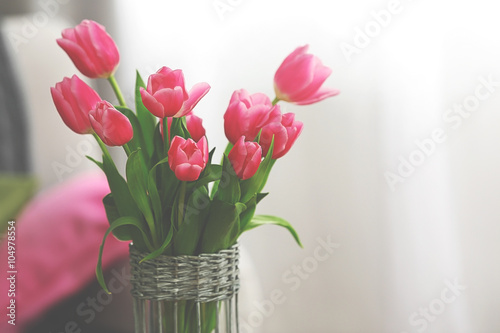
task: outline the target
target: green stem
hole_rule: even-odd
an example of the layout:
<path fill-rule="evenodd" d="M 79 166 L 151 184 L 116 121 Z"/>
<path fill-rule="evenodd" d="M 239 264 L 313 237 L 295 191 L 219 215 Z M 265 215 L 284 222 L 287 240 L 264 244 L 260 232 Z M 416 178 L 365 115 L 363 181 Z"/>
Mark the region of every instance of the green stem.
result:
<path fill-rule="evenodd" d="M 276 98 L 272 101 L 272 104 L 273 106 L 277 104 L 280 100 L 278 97 L 274 97 Z"/>
<path fill-rule="evenodd" d="M 168 128 L 168 118 L 166 117 L 161 120 L 162 121 L 163 131 L 164 141 L 163 139 L 164 145 L 164 157 L 168 156 L 168 151 L 170 147 L 170 143 L 171 139 L 170 136 L 170 132 Z"/>
<path fill-rule="evenodd" d="M 109 82 L 120 104 L 120 106 L 125 107 L 127 107 L 126 103 L 120 88 L 113 74 L 108 79 Z"/>
<path fill-rule="evenodd" d="M 124 144 L 126 145 L 123 145 L 123 147 L 127 155 L 127 157 L 130 156 L 131 152 L 130 147 L 129 148 L 128 144 Z"/>
<path fill-rule="evenodd" d="M 177 227 L 180 228 L 180 223 L 181 225 L 184 215 L 184 206 L 186 194 L 187 182 L 183 181 L 182 180 L 179 194 L 178 213 Z"/>
<path fill-rule="evenodd" d="M 109 160 L 113 162 L 113 160 L 110 155 L 109 151 L 107 148 L 107 147 L 96 133 L 92 133 L 92 134 L 100 147 L 103 153 Z"/>

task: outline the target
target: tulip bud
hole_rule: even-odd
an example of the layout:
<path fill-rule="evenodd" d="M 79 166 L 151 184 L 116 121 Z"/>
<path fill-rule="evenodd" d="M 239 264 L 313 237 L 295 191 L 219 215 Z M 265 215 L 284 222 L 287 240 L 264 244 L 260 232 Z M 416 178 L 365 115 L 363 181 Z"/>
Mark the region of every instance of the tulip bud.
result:
<path fill-rule="evenodd" d="M 246 141 L 253 141 L 256 137 L 263 126 L 270 122 L 279 121 L 281 117 L 279 106 L 273 107 L 271 101 L 265 94 L 257 93 L 250 95 L 247 90 L 242 89 L 234 92 L 232 96 L 228 107 L 224 115 L 224 128 L 226 136 L 231 143 L 235 144 L 240 137 L 244 136 Z"/>
<path fill-rule="evenodd" d="M 172 70 L 167 67 L 163 67 L 156 73 L 151 75 L 148 79 L 147 89 L 141 88 L 140 91 L 143 103 L 148 110 L 154 115 L 159 118 L 172 117 L 181 117 L 189 113 L 196 105 L 210 90 L 210 86 L 204 82 L 196 84 L 188 93 L 185 88 L 184 77 L 181 70 Z"/>
<path fill-rule="evenodd" d="M 128 118 L 123 114 L 113 107 L 113 105 L 104 100 L 96 104 L 95 108 L 90 111 L 89 116 L 90 122 L 95 132 L 107 146 L 121 146 L 129 142 L 133 137 L 133 128 Z"/>
<path fill-rule="evenodd" d="M 263 154 L 266 155 L 268 151 L 273 138 L 274 136 L 274 142 L 272 158 L 277 159 L 285 155 L 290 149 L 300 134 L 303 128 L 303 123 L 299 121 L 294 120 L 294 113 L 288 113 L 283 115 L 281 121 L 272 123 L 265 126 L 262 130 L 260 141 L 263 150 Z"/>
<path fill-rule="evenodd" d="M 62 38 L 56 40 L 58 44 L 68 55 L 80 72 L 90 78 L 108 78 L 114 73 L 119 62 L 119 53 L 115 43 L 102 25 L 90 20 L 84 20 L 74 28 L 65 29 L 62 33 Z"/>
<path fill-rule="evenodd" d="M 74 74 L 71 79 L 66 77 L 63 81 L 58 83 L 53 87 L 51 89 L 52 98 L 58 112 L 64 122 L 70 129 L 79 134 L 87 134 L 93 132 L 88 115 L 89 111 L 101 100 L 99 94 Z"/>
<path fill-rule="evenodd" d="M 261 162 L 262 156 L 262 150 L 260 146 L 257 142 L 245 142 L 243 135 L 236 143 L 229 153 L 228 157 L 238 177 L 243 180 L 250 178 L 255 174 L 258 169 Z"/>
<path fill-rule="evenodd" d="M 168 155 L 168 161 L 171 169 L 179 180 L 184 181 L 193 181 L 197 180 L 204 169 L 208 161 L 208 145 L 205 137 L 203 137 L 197 142 L 191 139 L 185 139 L 176 135 L 172 140 Z"/>
<path fill-rule="evenodd" d="M 300 105 L 305 105 L 315 103 L 332 96 L 338 95 L 340 91 L 336 89 L 326 88 L 322 88 L 323 83 L 331 73 L 331 69 L 323 65 L 319 58 L 311 54 L 306 54 L 309 45 L 305 45 L 294 50 L 283 62 L 275 73 L 274 82 L 275 93 L 278 99 Z"/>

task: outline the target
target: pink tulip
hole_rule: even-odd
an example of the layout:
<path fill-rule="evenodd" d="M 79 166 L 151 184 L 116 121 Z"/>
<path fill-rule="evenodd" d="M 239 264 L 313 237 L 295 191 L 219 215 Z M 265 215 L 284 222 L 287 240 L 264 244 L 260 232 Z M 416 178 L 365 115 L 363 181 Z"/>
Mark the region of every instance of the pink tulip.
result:
<path fill-rule="evenodd" d="M 156 73 L 151 75 L 148 80 L 147 89 L 141 88 L 140 91 L 144 105 L 151 113 L 160 118 L 171 117 L 182 117 L 191 111 L 196 105 L 210 90 L 210 86 L 204 82 L 196 84 L 188 93 L 185 88 L 184 79 L 182 70 L 172 70 L 167 67 L 163 67 Z"/>
<path fill-rule="evenodd" d="M 198 141 L 206 134 L 205 128 L 203 126 L 201 117 L 196 116 L 192 111 L 185 116 L 186 118 L 186 123 L 189 134 L 190 134 L 192 139 L 197 142 Z M 168 129 L 170 132 L 171 125 L 173 120 L 174 119 L 170 117 L 167 119 Z M 163 126 L 160 126 L 160 132 L 163 139 Z"/>
<path fill-rule="evenodd" d="M 193 140 L 197 142 L 203 137 L 205 136 L 206 132 L 204 126 L 203 128 L 202 120 L 201 118 L 193 114 L 193 112 L 189 112 L 186 116 L 185 115 L 186 119 L 187 128 Z"/>
<path fill-rule="evenodd" d="M 123 114 L 113 107 L 114 106 L 110 103 L 104 100 L 96 104 L 95 108 L 90 111 L 89 117 L 92 127 L 96 133 L 107 146 L 121 146 L 129 142 L 133 137 L 133 128 L 128 118 Z"/>
<path fill-rule="evenodd" d="M 250 178 L 255 174 L 258 169 L 261 162 L 262 156 L 262 150 L 260 146 L 257 142 L 245 142 L 243 135 L 236 143 L 229 153 L 228 157 L 238 177 L 243 180 Z"/>
<path fill-rule="evenodd" d="M 290 149 L 300 134 L 303 128 L 303 123 L 294 119 L 294 113 L 288 113 L 283 115 L 280 122 L 274 122 L 267 125 L 262 129 L 260 140 L 264 155 L 266 155 L 269 149 L 273 137 L 274 135 L 274 142 L 272 158 L 277 159 L 285 155 Z"/>
<path fill-rule="evenodd" d="M 84 20 L 74 28 L 65 29 L 62 33 L 62 38 L 56 40 L 58 44 L 68 55 L 80 72 L 90 78 L 108 78 L 114 73 L 119 62 L 119 53 L 115 43 L 102 25 L 90 20 Z"/>
<path fill-rule="evenodd" d="M 281 117 L 279 106 L 273 107 L 271 101 L 265 94 L 257 93 L 250 95 L 247 90 L 242 89 L 234 92 L 232 96 L 228 107 L 224 115 L 224 128 L 226 136 L 231 143 L 235 144 L 241 136 L 244 136 L 246 141 L 253 141 L 256 137 L 263 126 L 270 122 L 279 121 Z"/>
<path fill-rule="evenodd" d="M 193 181 L 197 180 L 208 162 L 208 145 L 205 137 L 203 137 L 197 142 L 191 139 L 185 139 L 176 135 L 172 140 L 168 155 L 168 161 L 171 169 L 179 180 L 184 181 Z"/>
<path fill-rule="evenodd" d="M 323 83 L 331 73 L 331 69 L 323 65 L 319 58 L 311 54 L 306 54 L 309 45 L 305 45 L 296 49 L 285 59 L 276 72 L 274 79 L 274 86 L 277 98 L 281 100 L 301 105 L 305 105 L 315 103 L 332 96 L 338 95 L 340 91 L 336 89 L 326 88 L 322 88 Z"/>
<path fill-rule="evenodd" d="M 89 111 L 101 100 L 99 94 L 74 74 L 71 79 L 66 77 L 63 81 L 56 84 L 55 87 L 51 87 L 51 93 L 54 103 L 59 114 L 64 122 L 70 129 L 79 134 L 87 134 L 93 132 L 88 115 Z"/>

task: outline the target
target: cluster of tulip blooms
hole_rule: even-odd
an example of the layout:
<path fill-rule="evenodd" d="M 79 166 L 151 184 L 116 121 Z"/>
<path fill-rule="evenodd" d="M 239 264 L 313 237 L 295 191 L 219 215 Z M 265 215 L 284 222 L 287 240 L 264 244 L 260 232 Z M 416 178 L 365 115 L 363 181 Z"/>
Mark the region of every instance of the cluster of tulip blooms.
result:
<path fill-rule="evenodd" d="M 51 89 L 53 101 L 64 123 L 77 134 L 93 134 L 103 152 L 102 162 L 92 159 L 106 174 L 111 192 L 103 200 L 110 226 L 104 238 L 111 232 L 119 239 L 131 241 L 148 254 L 144 261 L 161 254 L 176 255 L 195 255 L 201 253 L 212 253 L 232 246 L 243 232 L 268 223 L 282 226 L 288 229 L 300 245 L 297 234 L 288 222 L 276 216 L 254 215 L 257 203 L 268 194 L 262 191 L 274 162 L 288 152 L 301 132 L 304 125 L 295 118 L 293 113 L 282 114 L 278 101 L 284 101 L 301 105 L 311 104 L 338 94 L 338 90 L 321 87 L 331 72 L 316 56 L 307 53 L 308 45 L 299 47 L 286 58 L 276 72 L 274 82 L 276 97 L 273 101 L 263 93 L 251 94 L 243 89 L 234 91 L 224 116 L 224 131 L 229 142 L 220 164 L 212 163 L 213 149 L 210 153 L 201 119 L 192 110 L 211 88 L 207 83 L 199 83 L 186 90 L 182 71 L 163 67 L 149 77 L 146 85 L 138 72 L 135 91 L 135 112 L 128 108 L 113 74 L 118 66 L 120 56 L 114 41 L 100 24 L 89 20 L 85 20 L 74 28 L 64 30 L 57 43 L 66 52 L 80 72 L 87 77 L 108 79 L 121 105 L 115 106 L 99 97 L 98 93 L 76 76 L 65 78 Z M 122 146 L 127 154 L 126 179 L 119 173 L 106 146 Z M 98 279 L 105 289 L 99 262 L 97 272 Z"/>

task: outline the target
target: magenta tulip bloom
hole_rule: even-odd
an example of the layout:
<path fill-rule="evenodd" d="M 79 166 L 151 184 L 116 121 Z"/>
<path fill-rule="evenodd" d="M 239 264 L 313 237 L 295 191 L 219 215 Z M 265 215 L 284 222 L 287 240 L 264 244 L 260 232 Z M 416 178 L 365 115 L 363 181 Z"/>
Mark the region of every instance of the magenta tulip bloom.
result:
<path fill-rule="evenodd" d="M 264 155 L 266 155 L 269 149 L 273 137 L 274 135 L 274 144 L 272 158 L 277 159 L 285 155 L 290 149 L 300 134 L 303 128 L 303 123 L 294 119 L 294 113 L 287 113 L 282 116 L 281 122 L 274 122 L 267 125 L 262 129 L 260 140 Z"/>
<path fill-rule="evenodd" d="M 79 134 L 87 134 L 93 132 L 88 115 L 89 111 L 101 100 L 99 94 L 74 74 L 71 79 L 66 77 L 63 81 L 56 84 L 55 87 L 51 87 L 51 93 L 54 103 L 59 114 L 64 122 L 70 129 Z"/>
<path fill-rule="evenodd" d="M 338 95 L 340 91 L 336 89 L 326 88 L 322 88 L 323 83 L 331 73 L 331 69 L 323 65 L 319 58 L 311 54 L 306 54 L 309 45 L 305 45 L 294 50 L 283 62 L 275 73 L 274 82 L 276 97 L 281 100 L 301 105 L 305 105 L 315 103 L 332 96 Z"/>
<path fill-rule="evenodd" d="M 197 142 L 191 139 L 185 139 L 176 135 L 172 140 L 168 155 L 168 161 L 171 169 L 179 180 L 184 181 L 193 181 L 197 180 L 208 162 L 208 145 L 205 137 L 203 137 Z"/>
<path fill-rule="evenodd" d="M 90 78 L 108 78 L 113 74 L 117 67 L 119 62 L 119 53 L 115 43 L 102 25 L 90 20 L 84 20 L 74 28 L 65 29 L 62 33 L 62 38 L 56 40 L 58 44 L 68 55 L 80 72 Z"/>
<path fill-rule="evenodd" d="M 224 115 L 224 128 L 226 136 L 231 143 L 235 144 L 241 136 L 244 136 L 246 141 L 253 141 L 256 137 L 263 126 L 271 122 L 280 121 L 281 115 L 279 106 L 273 106 L 270 100 L 265 94 L 257 93 L 250 95 L 244 88 L 233 93 L 228 107 Z"/>
<path fill-rule="evenodd" d="M 243 135 L 236 143 L 229 153 L 228 157 L 238 177 L 243 180 L 250 178 L 255 174 L 259 167 L 262 159 L 262 150 L 260 146 L 257 142 L 245 142 Z"/>
<path fill-rule="evenodd" d="M 188 93 L 185 88 L 184 79 L 182 70 L 172 70 L 167 67 L 163 67 L 156 73 L 151 75 L 148 80 L 147 89 L 141 88 L 140 91 L 143 103 L 148 110 L 154 115 L 160 118 L 171 117 L 181 117 L 189 113 L 196 105 L 210 90 L 210 86 L 204 82 L 196 84 Z"/>
<path fill-rule="evenodd" d="M 121 146 L 129 142 L 133 137 L 133 128 L 128 118 L 123 114 L 113 107 L 114 106 L 110 103 L 104 100 L 98 103 L 89 113 L 89 117 L 92 127 L 96 133 L 107 146 Z"/>

